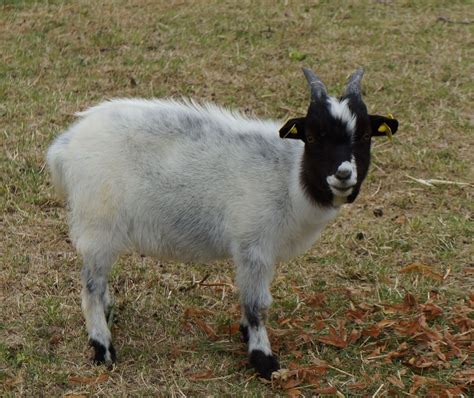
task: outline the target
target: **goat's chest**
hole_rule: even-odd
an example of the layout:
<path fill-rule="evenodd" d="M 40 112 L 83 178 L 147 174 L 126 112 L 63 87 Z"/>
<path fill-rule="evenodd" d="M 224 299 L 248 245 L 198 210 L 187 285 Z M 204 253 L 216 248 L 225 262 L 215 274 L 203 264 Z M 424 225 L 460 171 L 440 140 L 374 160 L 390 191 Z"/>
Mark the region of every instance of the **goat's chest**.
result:
<path fill-rule="evenodd" d="M 324 213 L 313 214 L 309 214 L 307 218 L 304 217 L 300 218 L 289 227 L 279 247 L 277 259 L 280 261 L 285 261 L 294 257 L 302 254 L 311 248 L 314 243 L 320 236 L 327 224 L 335 218 L 337 214 L 337 209 L 325 211 Z"/>

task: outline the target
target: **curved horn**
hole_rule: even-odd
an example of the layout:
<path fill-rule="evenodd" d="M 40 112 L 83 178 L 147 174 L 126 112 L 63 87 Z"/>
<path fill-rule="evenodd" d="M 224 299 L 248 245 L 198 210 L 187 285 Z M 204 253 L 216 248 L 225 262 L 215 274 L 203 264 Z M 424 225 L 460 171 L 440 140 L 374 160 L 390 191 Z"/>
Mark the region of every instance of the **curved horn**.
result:
<path fill-rule="evenodd" d="M 344 96 L 354 95 L 360 97 L 361 95 L 361 80 L 363 76 L 364 72 L 363 68 L 358 68 L 349 78 Z"/>
<path fill-rule="evenodd" d="M 311 101 L 320 100 L 328 95 L 325 86 L 317 75 L 308 68 L 303 68 L 303 71 L 311 90 Z"/>

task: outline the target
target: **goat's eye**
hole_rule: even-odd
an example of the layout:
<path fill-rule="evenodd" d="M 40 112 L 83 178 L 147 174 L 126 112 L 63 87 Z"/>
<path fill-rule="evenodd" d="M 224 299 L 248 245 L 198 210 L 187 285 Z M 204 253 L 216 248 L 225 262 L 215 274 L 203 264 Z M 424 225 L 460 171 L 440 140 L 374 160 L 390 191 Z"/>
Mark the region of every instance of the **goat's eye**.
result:
<path fill-rule="evenodd" d="M 371 137 L 371 134 L 368 132 L 367 132 L 363 134 L 362 139 L 364 141 L 369 141 Z"/>

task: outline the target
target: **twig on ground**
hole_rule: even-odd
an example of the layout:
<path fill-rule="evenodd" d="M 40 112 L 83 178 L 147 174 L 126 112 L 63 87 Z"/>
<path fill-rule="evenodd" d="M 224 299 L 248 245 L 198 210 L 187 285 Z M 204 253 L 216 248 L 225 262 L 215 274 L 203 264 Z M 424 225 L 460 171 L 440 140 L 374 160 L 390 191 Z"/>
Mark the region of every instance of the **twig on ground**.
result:
<path fill-rule="evenodd" d="M 372 398 L 375 398 L 382 388 L 383 388 L 384 384 L 381 384 L 381 385 L 376 391 L 373 395 Z"/>
<path fill-rule="evenodd" d="M 406 177 L 407 177 L 414 181 L 426 186 L 433 187 L 437 184 L 442 185 L 455 185 L 463 187 L 466 186 L 470 186 L 474 185 L 470 183 L 453 181 L 436 179 L 426 179 L 416 178 L 411 176 L 407 174 Z"/>
<path fill-rule="evenodd" d="M 328 364 L 327 365 L 328 367 L 341 373 L 352 377 L 354 378 L 356 377 L 352 374 L 340 369 Z"/>
<path fill-rule="evenodd" d="M 192 282 L 189 286 L 180 288 L 181 291 L 188 291 L 198 286 L 202 286 L 205 281 L 210 277 L 210 274 L 206 274 L 201 280 L 197 282 L 195 281 Z"/>

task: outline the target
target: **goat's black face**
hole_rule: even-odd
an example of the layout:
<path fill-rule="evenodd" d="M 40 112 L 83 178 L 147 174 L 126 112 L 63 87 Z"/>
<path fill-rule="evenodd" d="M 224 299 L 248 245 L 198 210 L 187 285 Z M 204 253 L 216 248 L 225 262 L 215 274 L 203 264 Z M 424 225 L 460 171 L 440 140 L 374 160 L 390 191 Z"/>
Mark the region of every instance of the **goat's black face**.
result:
<path fill-rule="evenodd" d="M 311 71 L 305 70 L 305 74 L 312 89 L 312 98 L 306 117 L 289 120 L 280 131 L 280 137 L 285 138 L 297 138 L 305 141 L 305 148 L 302 171 L 302 181 L 308 194 L 316 201 L 322 205 L 339 205 L 353 202 L 359 193 L 361 185 L 367 174 L 370 162 L 371 136 L 384 134 L 379 131 L 380 125 L 391 129 L 392 134 L 396 132 L 398 125 L 397 120 L 369 114 L 360 94 L 360 80 L 362 76 L 362 70 L 356 71 L 349 82 L 345 95 L 339 99 L 327 96 L 324 85 Z"/>

